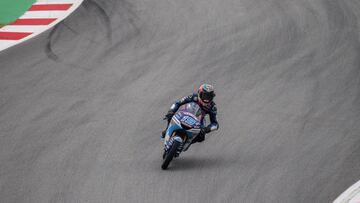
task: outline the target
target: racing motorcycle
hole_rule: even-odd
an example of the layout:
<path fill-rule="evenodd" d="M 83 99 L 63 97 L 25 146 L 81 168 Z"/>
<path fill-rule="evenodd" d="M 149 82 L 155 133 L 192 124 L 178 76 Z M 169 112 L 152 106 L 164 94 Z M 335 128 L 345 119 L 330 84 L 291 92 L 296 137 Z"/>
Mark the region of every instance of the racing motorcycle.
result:
<path fill-rule="evenodd" d="M 201 127 L 205 125 L 204 112 L 197 103 L 193 102 L 182 105 L 172 118 L 167 129 L 165 137 L 164 144 L 163 162 L 161 166 L 162 169 L 165 170 L 174 157 L 178 157 L 182 151 L 187 151 L 190 146 L 192 142 L 196 137 L 200 133 Z"/>

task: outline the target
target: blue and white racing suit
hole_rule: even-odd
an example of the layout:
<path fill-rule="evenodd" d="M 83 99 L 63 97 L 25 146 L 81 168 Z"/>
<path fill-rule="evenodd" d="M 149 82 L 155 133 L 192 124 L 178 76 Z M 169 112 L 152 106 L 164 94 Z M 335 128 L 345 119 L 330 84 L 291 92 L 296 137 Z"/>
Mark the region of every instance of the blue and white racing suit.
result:
<path fill-rule="evenodd" d="M 217 116 L 217 110 L 215 102 L 211 101 L 211 103 L 207 106 L 201 105 L 200 100 L 199 102 L 198 94 L 196 93 L 194 93 L 190 95 L 182 98 L 181 99 L 176 101 L 175 103 L 171 105 L 170 110 L 171 111 L 174 113 L 179 109 L 179 107 L 187 103 L 194 102 L 198 104 L 201 108 L 205 114 L 205 115 L 208 114 L 210 119 L 210 123 L 206 128 L 210 130 L 206 133 L 213 131 L 218 130 L 219 126 L 216 116 Z M 196 141 L 194 142 L 200 142 L 204 140 L 204 135 L 200 135 Z"/>

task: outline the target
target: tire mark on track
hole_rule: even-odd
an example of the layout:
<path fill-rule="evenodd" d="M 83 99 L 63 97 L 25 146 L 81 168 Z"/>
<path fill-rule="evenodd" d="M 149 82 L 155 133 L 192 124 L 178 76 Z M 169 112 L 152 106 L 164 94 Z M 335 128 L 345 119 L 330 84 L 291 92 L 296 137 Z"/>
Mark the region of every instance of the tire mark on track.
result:
<path fill-rule="evenodd" d="M 83 6 L 90 14 L 92 10 L 93 12 L 94 10 L 96 17 L 97 15 L 102 22 L 105 27 L 107 41 L 111 43 L 112 39 L 112 34 L 111 21 L 109 16 L 106 11 L 101 5 L 96 2 L 92 0 L 87 0 L 89 1 L 84 2 Z"/>
<path fill-rule="evenodd" d="M 114 55 L 113 53 L 119 53 L 124 44 L 139 36 L 141 32 L 141 30 L 138 24 L 139 18 L 135 11 L 134 6 L 131 2 L 124 0 L 122 0 L 118 2 L 119 6 L 115 7 L 119 9 L 118 13 L 120 17 L 119 21 L 117 21 L 117 26 L 113 28 L 112 33 L 120 35 L 120 37 L 113 41 L 108 49 L 105 50 L 103 54 L 98 57 L 99 61 L 107 57 Z"/>
<path fill-rule="evenodd" d="M 45 47 L 45 52 L 48 58 L 54 61 L 59 61 L 59 57 L 55 54 L 52 47 L 53 45 L 53 41 L 54 41 L 59 37 L 55 35 L 57 32 L 59 28 L 62 24 L 63 23 L 59 23 L 52 29 L 47 38 L 47 43 Z M 54 38 L 55 37 L 57 38 Z"/>

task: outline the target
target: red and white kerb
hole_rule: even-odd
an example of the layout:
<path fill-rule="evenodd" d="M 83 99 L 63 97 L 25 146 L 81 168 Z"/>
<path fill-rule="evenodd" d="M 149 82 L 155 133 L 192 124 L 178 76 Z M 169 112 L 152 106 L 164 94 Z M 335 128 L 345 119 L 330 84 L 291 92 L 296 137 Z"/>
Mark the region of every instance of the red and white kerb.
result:
<path fill-rule="evenodd" d="M 14 22 L 1 28 L 0 29 L 0 51 L 33 37 L 50 28 L 62 20 L 75 10 L 82 2 L 84 0 L 39 0 L 33 4 L 26 13 Z"/>

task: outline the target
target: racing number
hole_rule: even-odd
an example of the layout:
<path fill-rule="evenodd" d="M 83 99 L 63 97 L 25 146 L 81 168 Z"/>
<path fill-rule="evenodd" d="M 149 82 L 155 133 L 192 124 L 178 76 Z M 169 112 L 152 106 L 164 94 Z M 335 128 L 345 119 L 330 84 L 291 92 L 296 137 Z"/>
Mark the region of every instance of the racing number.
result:
<path fill-rule="evenodd" d="M 183 122 L 191 126 L 193 126 L 196 122 L 192 117 L 188 116 L 184 116 L 181 120 Z"/>

